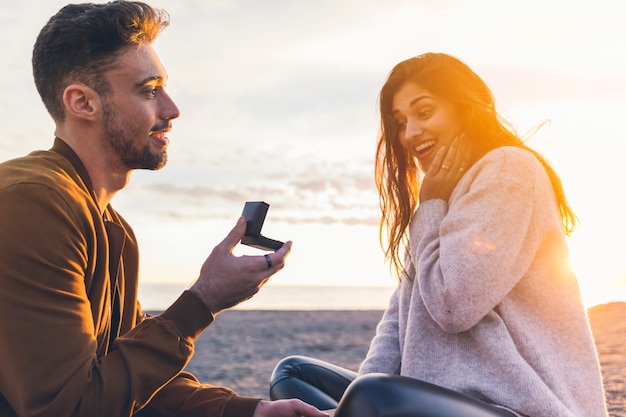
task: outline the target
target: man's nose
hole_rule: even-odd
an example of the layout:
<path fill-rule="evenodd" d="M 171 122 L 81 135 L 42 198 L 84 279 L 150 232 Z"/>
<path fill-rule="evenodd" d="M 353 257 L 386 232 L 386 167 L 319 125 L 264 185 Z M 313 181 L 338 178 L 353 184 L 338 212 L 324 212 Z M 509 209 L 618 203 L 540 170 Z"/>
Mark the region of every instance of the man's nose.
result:
<path fill-rule="evenodd" d="M 180 111 L 179 109 L 171 97 L 166 93 L 163 94 L 162 117 L 166 120 L 170 120 L 178 118 L 180 115 Z"/>

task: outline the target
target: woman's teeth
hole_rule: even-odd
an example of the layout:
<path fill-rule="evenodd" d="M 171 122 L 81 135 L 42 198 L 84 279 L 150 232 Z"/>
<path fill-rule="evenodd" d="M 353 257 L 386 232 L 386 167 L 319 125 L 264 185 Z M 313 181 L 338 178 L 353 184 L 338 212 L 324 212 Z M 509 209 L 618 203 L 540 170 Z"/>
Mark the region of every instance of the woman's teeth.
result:
<path fill-rule="evenodd" d="M 416 153 L 418 154 L 423 153 L 435 145 L 436 141 L 432 140 L 420 144 L 414 148 Z"/>

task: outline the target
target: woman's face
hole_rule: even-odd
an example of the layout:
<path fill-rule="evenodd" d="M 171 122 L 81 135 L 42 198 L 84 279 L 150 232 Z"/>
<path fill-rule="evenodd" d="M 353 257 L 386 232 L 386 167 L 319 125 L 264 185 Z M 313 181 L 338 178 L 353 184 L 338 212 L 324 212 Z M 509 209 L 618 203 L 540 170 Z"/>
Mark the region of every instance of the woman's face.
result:
<path fill-rule="evenodd" d="M 398 128 L 398 137 L 401 144 L 407 151 L 417 159 L 422 171 L 427 171 L 438 149 L 443 146 L 448 147 L 454 138 L 462 132 L 464 123 L 457 107 L 451 102 L 438 97 L 414 82 L 405 82 L 394 95 L 392 101 L 392 113 Z"/>

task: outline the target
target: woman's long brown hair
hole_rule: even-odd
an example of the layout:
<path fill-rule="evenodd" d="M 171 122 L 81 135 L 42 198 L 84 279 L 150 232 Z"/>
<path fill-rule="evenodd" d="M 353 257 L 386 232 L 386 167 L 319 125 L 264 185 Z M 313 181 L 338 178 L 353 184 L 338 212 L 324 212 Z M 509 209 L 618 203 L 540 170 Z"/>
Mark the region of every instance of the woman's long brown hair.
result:
<path fill-rule="evenodd" d="M 394 67 L 381 90 L 379 98 L 381 121 L 381 130 L 377 145 L 375 165 L 375 180 L 378 191 L 382 215 L 379 228 L 380 243 L 393 271 L 400 277 L 404 271 L 402 254 L 408 243 L 408 225 L 417 206 L 420 187 L 420 171 L 413 156 L 402 147 L 398 139 L 396 123 L 391 113 L 393 96 L 405 82 L 414 82 L 430 92 L 459 106 L 466 118 L 465 132 L 473 141 L 473 160 L 477 160 L 491 150 L 504 146 L 513 146 L 525 149 L 533 153 L 546 169 L 555 192 L 565 233 L 569 235 L 573 232 L 577 219 L 566 198 L 560 178 L 544 157 L 526 145 L 510 125 L 496 112 L 493 94 L 484 81 L 465 64 L 456 58 L 443 53 L 427 53 L 401 62 Z"/>

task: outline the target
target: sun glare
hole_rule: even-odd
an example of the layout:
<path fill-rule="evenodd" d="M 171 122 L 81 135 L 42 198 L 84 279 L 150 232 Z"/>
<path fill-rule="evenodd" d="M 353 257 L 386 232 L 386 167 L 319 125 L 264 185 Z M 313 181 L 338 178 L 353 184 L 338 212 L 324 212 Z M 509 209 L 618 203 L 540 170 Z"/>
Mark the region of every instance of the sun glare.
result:
<path fill-rule="evenodd" d="M 586 307 L 591 307 L 598 304 L 602 304 L 618 300 L 626 300 L 626 269 L 620 261 L 619 255 L 609 253 L 617 249 L 608 247 L 605 251 L 599 251 L 591 239 L 581 236 L 569 240 L 570 254 L 570 264 L 577 276 L 583 300 Z"/>

